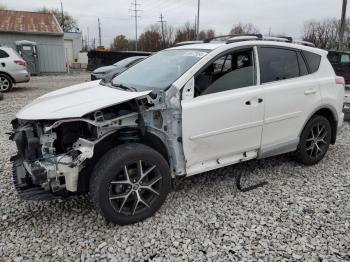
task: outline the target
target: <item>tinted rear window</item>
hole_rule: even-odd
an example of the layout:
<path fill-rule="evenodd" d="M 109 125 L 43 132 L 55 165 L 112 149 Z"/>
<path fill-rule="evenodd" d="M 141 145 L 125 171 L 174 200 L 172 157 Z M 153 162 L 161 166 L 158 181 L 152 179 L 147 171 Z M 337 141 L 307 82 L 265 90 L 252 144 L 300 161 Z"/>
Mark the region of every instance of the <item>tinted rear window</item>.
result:
<path fill-rule="evenodd" d="M 309 67 L 310 71 L 310 73 L 315 73 L 319 68 L 321 60 L 321 56 L 310 52 L 304 51 L 303 52 L 303 53 L 305 57 Z"/>
<path fill-rule="evenodd" d="M 335 53 L 329 53 L 328 56 L 329 61 L 334 64 L 338 63 L 338 55 Z"/>
<path fill-rule="evenodd" d="M 274 48 L 267 47 L 263 47 L 259 49 L 259 56 L 261 75 L 261 83 L 265 83 L 299 77 L 300 74 L 298 60 L 297 56 L 297 52 L 288 49 Z"/>
<path fill-rule="evenodd" d="M 0 50 L 0 58 L 5 58 L 10 56 L 3 50 Z"/>
<path fill-rule="evenodd" d="M 303 76 L 308 74 L 308 71 L 305 61 L 300 52 L 298 52 L 298 57 L 300 72 L 300 76 Z"/>

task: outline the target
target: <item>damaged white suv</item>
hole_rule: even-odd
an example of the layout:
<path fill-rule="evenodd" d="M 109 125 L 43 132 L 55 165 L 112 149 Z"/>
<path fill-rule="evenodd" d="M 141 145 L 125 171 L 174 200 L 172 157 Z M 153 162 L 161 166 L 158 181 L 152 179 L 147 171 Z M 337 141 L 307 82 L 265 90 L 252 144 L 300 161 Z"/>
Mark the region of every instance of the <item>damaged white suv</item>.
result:
<path fill-rule="evenodd" d="M 10 137 L 17 143 L 18 154 L 12 158 L 14 165 L 14 182 L 21 198 L 31 200 L 39 200 L 89 192 L 92 201 L 97 210 L 109 221 L 122 225 L 140 221 L 150 216 L 163 204 L 171 187 L 171 178 L 189 176 L 251 159 L 268 157 L 289 152 L 295 152 L 296 159 L 306 165 L 316 164 L 324 157 L 330 144 L 335 144 L 337 133 L 343 122 L 344 79 L 336 76 L 327 58 L 327 52 L 287 38 L 265 38 L 260 35 L 231 37 L 226 41 L 214 39 L 195 44 L 180 45 L 160 52 L 146 59 L 113 79 L 111 83 L 89 82 L 59 90 L 40 97 L 21 110 L 12 123 L 14 130 Z"/>

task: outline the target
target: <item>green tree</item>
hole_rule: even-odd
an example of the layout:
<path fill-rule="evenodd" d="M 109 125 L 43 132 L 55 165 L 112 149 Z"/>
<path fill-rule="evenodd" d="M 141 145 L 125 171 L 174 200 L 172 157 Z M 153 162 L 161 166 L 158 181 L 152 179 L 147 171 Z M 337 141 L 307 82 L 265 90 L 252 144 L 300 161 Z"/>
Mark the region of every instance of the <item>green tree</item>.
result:
<path fill-rule="evenodd" d="M 125 35 L 119 35 L 115 37 L 112 42 L 111 45 L 110 49 L 113 51 L 127 51 L 129 48 L 129 41 L 127 40 Z"/>
<path fill-rule="evenodd" d="M 63 17 L 61 10 L 57 9 L 49 9 L 45 7 L 42 8 L 35 11 L 39 12 L 48 13 L 54 14 L 61 27 L 64 32 L 77 32 L 79 31 L 78 24 L 77 20 L 71 16 L 71 15 L 66 12 L 63 13 Z"/>

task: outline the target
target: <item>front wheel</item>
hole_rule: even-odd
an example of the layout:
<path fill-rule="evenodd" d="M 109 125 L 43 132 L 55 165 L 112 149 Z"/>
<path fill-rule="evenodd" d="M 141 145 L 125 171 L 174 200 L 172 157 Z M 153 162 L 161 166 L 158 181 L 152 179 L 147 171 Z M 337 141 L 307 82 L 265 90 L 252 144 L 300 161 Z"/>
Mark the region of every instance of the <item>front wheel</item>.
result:
<path fill-rule="evenodd" d="M 153 215 L 161 206 L 164 202 L 171 188 L 171 179 L 169 166 L 167 162 L 161 154 L 149 147 L 141 144 L 124 144 L 107 152 L 97 164 L 94 169 L 90 181 L 90 193 L 91 199 L 95 207 L 108 221 L 121 225 L 126 225 L 141 221 Z"/>
<path fill-rule="evenodd" d="M 296 153 L 296 157 L 297 161 L 303 164 L 308 165 L 313 165 L 317 163 L 323 159 L 328 150 L 330 145 L 332 132 L 330 123 L 328 119 L 320 115 L 316 115 L 307 123 L 301 135 L 299 144 Z"/>

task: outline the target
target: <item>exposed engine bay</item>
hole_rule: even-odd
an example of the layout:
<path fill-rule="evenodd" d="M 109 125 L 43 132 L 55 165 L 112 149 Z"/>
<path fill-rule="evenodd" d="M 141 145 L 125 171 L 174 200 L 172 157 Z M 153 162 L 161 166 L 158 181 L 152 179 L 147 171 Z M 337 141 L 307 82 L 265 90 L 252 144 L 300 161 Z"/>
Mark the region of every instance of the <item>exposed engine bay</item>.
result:
<path fill-rule="evenodd" d="M 33 200 L 48 199 L 47 194 L 61 196 L 88 192 L 87 187 L 89 176 L 97 160 L 110 149 L 122 143 L 135 142 L 145 143 L 155 148 L 163 154 L 169 162 L 173 176 L 185 174 L 185 162 L 183 158 L 181 134 L 181 120 L 178 106 L 166 100 L 163 92 L 153 93 L 145 97 L 134 99 L 124 103 L 92 112 L 81 118 L 73 118 L 57 120 L 28 120 L 14 119 L 12 123 L 14 131 L 9 137 L 17 144 L 18 154 L 12 158 L 14 165 L 14 182 L 20 197 Z"/>

